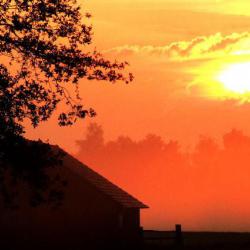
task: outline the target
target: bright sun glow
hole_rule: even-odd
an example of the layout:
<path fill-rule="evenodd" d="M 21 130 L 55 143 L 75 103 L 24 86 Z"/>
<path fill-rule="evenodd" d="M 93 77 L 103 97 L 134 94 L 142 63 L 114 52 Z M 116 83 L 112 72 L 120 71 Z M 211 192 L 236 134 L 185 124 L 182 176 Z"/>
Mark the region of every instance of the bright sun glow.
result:
<path fill-rule="evenodd" d="M 246 63 L 241 63 L 232 65 L 223 70 L 218 76 L 218 80 L 223 84 L 224 88 L 237 94 L 245 94 L 249 92 L 250 92 L 250 62 Z"/>

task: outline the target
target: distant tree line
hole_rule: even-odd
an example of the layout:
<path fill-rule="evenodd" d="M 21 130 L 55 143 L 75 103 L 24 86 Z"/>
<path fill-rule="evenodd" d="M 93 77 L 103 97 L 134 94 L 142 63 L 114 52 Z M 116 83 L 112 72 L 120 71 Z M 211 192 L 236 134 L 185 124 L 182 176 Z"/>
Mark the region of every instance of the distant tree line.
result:
<path fill-rule="evenodd" d="M 152 134 L 147 135 L 142 139 L 136 141 L 126 136 L 120 136 L 115 140 L 104 142 L 104 132 L 101 126 L 97 124 L 90 124 L 84 138 L 76 142 L 79 148 L 77 157 L 81 160 L 145 201 L 151 206 L 151 213 L 155 212 L 159 215 L 155 219 L 159 218 L 160 210 L 165 213 L 175 216 L 178 222 L 178 215 L 184 211 L 181 215 L 184 219 L 188 212 L 199 214 L 201 210 L 210 206 L 212 212 L 213 206 L 217 208 L 216 212 L 222 210 L 227 206 L 225 214 L 231 209 L 246 208 L 250 209 L 250 200 L 249 196 L 250 184 L 249 180 L 250 164 L 250 136 L 245 135 L 242 131 L 234 129 L 223 135 L 220 142 L 208 136 L 201 136 L 193 148 L 190 152 L 186 152 L 177 141 L 165 141 L 162 137 Z M 177 210 L 184 206 L 186 209 Z"/>

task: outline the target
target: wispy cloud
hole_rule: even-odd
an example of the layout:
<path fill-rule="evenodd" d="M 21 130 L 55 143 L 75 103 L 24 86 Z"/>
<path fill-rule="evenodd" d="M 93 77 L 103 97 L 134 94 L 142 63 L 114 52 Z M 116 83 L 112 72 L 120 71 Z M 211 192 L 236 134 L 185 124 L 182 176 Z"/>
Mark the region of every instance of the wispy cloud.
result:
<path fill-rule="evenodd" d="M 222 56 L 229 54 L 233 54 L 241 50 L 240 43 L 247 40 L 250 40 L 250 34 L 248 31 L 243 33 L 233 33 L 229 35 L 223 36 L 220 32 L 210 36 L 201 36 L 197 37 L 192 40 L 188 41 L 182 41 L 174 42 L 170 44 L 163 46 L 150 46 L 127 45 L 113 48 L 104 52 L 113 53 L 125 55 L 124 56 L 142 54 L 140 55 L 162 56 L 170 60 L 184 60 L 197 59 L 209 57 Z M 249 42 L 249 46 L 248 50 L 250 50 L 250 41 Z"/>

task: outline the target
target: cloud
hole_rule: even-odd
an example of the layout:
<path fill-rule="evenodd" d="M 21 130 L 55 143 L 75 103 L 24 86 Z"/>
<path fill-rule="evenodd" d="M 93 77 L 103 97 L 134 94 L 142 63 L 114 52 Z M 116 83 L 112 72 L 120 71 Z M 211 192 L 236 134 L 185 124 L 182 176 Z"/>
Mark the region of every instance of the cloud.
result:
<path fill-rule="evenodd" d="M 199 59 L 203 58 L 212 57 L 224 56 L 227 54 L 232 54 L 236 52 L 241 50 L 240 43 L 250 39 L 250 32 L 245 32 L 241 33 L 233 33 L 224 37 L 220 32 L 210 36 L 201 36 L 197 37 L 192 40 L 188 41 L 184 41 L 174 42 L 170 44 L 163 46 L 150 46 L 127 45 L 113 48 L 104 52 L 111 53 L 120 54 L 123 56 L 142 55 L 161 56 L 166 58 L 170 60 L 182 60 Z M 249 42 L 249 46 L 248 50 L 250 50 L 250 40 Z"/>

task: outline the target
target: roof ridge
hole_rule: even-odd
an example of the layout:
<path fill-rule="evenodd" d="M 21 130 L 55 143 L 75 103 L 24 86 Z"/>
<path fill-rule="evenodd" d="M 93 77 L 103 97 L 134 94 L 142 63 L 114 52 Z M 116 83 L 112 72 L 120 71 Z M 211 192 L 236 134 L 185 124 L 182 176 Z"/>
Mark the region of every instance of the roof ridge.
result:
<path fill-rule="evenodd" d="M 79 174 L 84 177 L 84 179 L 111 198 L 113 200 L 123 206 L 129 208 L 147 208 L 149 207 L 130 194 L 117 185 L 113 183 L 105 177 L 100 174 L 88 166 L 83 163 L 73 156 L 58 147 L 58 149 L 62 150 L 65 154 L 64 158 L 65 157 L 68 157 L 68 159 L 72 161 L 73 160 L 79 167 L 80 168 L 75 168 L 76 164 L 72 164 L 74 165 L 74 167 L 69 164 L 68 163 L 68 167 L 70 167 Z M 67 158 L 63 159 L 67 161 Z"/>

